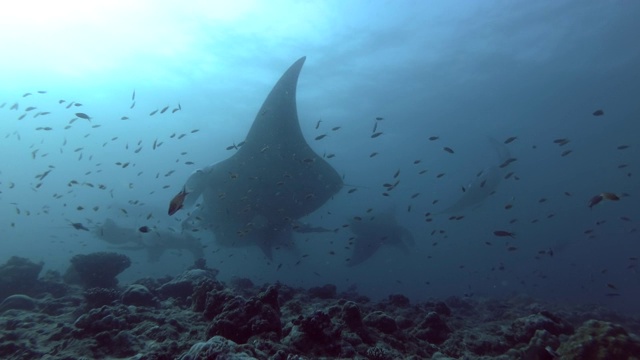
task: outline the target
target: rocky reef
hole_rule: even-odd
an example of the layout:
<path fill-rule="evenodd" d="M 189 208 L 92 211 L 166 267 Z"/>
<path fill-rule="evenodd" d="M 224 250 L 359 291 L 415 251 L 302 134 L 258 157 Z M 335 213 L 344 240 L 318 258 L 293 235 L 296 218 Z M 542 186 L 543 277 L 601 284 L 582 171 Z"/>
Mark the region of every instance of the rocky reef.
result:
<path fill-rule="evenodd" d="M 202 262 L 174 278 L 142 279 L 128 285 L 118 285 L 115 276 L 129 264 L 123 257 L 101 253 L 71 260 L 76 272 L 89 271 L 85 259 L 114 260 L 104 277 L 76 274 L 81 282 L 61 283 L 60 278 L 49 274 L 38 280 L 35 265 L 24 259 L 13 259 L 0 270 L 29 268 L 29 286 L 15 286 L 15 277 L 7 276 L 0 279 L 0 289 L 4 289 L 0 304 L 0 359 L 74 359 L 81 358 L 184 359 L 360 359 L 364 360 L 411 359 L 632 359 L 640 353 L 640 341 L 634 333 L 640 331 L 640 320 L 621 316 L 596 307 L 568 307 L 538 302 L 526 297 L 514 297 L 502 300 L 454 297 L 417 303 L 400 294 L 392 294 L 384 301 L 374 302 L 352 291 L 341 293 L 333 284 L 307 289 L 295 288 L 282 284 L 266 284 L 259 286 L 247 279 L 234 278 L 228 285 L 216 279 L 218 272 Z"/>
<path fill-rule="evenodd" d="M 111 288 L 116 286 L 118 282 L 116 278 L 119 274 L 131 265 L 130 259 L 125 255 L 112 252 L 95 252 L 97 253 L 75 255 L 71 260 L 71 265 L 65 275 L 65 280 L 71 283 L 76 282 L 87 288 Z"/>

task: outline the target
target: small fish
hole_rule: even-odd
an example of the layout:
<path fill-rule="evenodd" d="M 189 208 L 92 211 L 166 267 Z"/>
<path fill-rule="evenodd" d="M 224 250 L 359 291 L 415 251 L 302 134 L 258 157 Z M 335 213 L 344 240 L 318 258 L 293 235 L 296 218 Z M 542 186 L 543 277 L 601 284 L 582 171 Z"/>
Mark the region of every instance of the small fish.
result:
<path fill-rule="evenodd" d="M 322 134 L 322 135 L 317 136 L 316 135 L 315 140 L 320 140 L 326 137 L 328 135 L 326 134 Z"/>
<path fill-rule="evenodd" d="M 368 156 L 371 158 L 376 157 L 374 156 L 378 155 L 378 152 L 373 152 Z"/>
<path fill-rule="evenodd" d="M 179 210 L 182 209 L 184 205 L 183 204 L 186 197 L 186 196 L 190 193 L 186 191 L 186 187 L 182 187 L 184 188 L 176 195 L 174 197 L 170 202 L 168 213 L 169 217 L 170 216 L 174 214 Z"/>
<path fill-rule="evenodd" d="M 506 160 L 498 167 L 503 168 L 507 167 L 510 164 L 518 160 L 516 159 L 518 158 L 510 158 Z"/>
<path fill-rule="evenodd" d="M 508 237 L 515 238 L 515 233 L 503 230 L 497 230 L 493 232 L 495 236 L 502 237 Z"/>
<path fill-rule="evenodd" d="M 71 223 L 71 225 L 75 228 L 73 229 L 79 230 L 90 231 L 89 229 L 85 227 L 82 223 Z"/>
<path fill-rule="evenodd" d="M 316 125 L 315 128 L 315 129 L 319 129 L 320 124 L 322 121 L 323 120 L 318 120 Z"/>
<path fill-rule="evenodd" d="M 383 134 L 382 132 L 376 132 L 372 134 L 371 137 L 372 138 L 376 138 Z"/>
<path fill-rule="evenodd" d="M 143 233 L 148 233 L 150 230 L 148 226 L 141 226 L 138 230 Z"/>
<path fill-rule="evenodd" d="M 508 138 L 503 142 L 506 144 L 508 144 L 516 140 L 518 138 L 515 136 L 513 136 Z"/>
<path fill-rule="evenodd" d="M 356 189 L 358 188 L 351 188 L 353 189 L 349 189 L 348 192 L 350 194 L 358 190 Z"/>
<path fill-rule="evenodd" d="M 163 114 L 165 111 L 166 113 L 166 111 L 169 107 L 170 106 L 165 106 L 160 112 L 160 114 Z"/>
<path fill-rule="evenodd" d="M 131 99 L 133 102 L 135 99 L 136 93 L 134 88 Z"/>
<path fill-rule="evenodd" d="M 428 138 L 430 141 L 434 141 L 439 139 L 439 136 L 432 136 Z"/>
<path fill-rule="evenodd" d="M 604 111 L 601 109 L 599 109 L 595 111 L 592 114 L 595 116 L 600 116 L 604 115 Z"/>
<path fill-rule="evenodd" d="M 336 131 L 340 129 L 342 127 L 339 126 L 335 126 L 337 127 L 334 127 L 330 130 L 335 131 Z"/>
<path fill-rule="evenodd" d="M 561 153 L 561 157 L 564 157 L 570 154 L 571 152 L 572 154 L 572 150 L 566 150 Z"/>
<path fill-rule="evenodd" d="M 158 112 L 158 109 L 157 109 L 153 111 L 149 114 L 149 116 L 153 116 L 154 115 Z"/>
<path fill-rule="evenodd" d="M 596 205 L 600 203 L 603 200 L 617 201 L 621 199 L 616 195 L 616 194 L 608 192 L 604 192 L 602 193 L 597 195 L 591 198 L 588 204 L 588 207 L 591 208 Z"/>
<path fill-rule="evenodd" d="M 443 150 L 449 153 L 453 154 L 454 152 L 454 150 L 449 147 L 444 147 Z"/>
<path fill-rule="evenodd" d="M 603 199 L 602 195 L 597 195 L 593 197 L 589 201 L 589 208 L 592 208 L 600 203 Z"/>
<path fill-rule="evenodd" d="M 135 106 L 136 102 L 134 101 L 133 101 L 130 107 L 130 109 L 133 109 Z"/>
<path fill-rule="evenodd" d="M 36 109 L 36 107 L 31 106 L 29 107 L 28 107 L 24 110 L 28 112 L 29 111 Z"/>
<path fill-rule="evenodd" d="M 629 145 L 621 145 L 616 148 L 619 150 L 623 150 L 629 148 Z"/>
<path fill-rule="evenodd" d="M 383 120 L 385 118 L 381 117 L 376 117 L 376 120 L 379 121 Z"/>
<path fill-rule="evenodd" d="M 86 114 L 84 113 L 75 113 L 75 117 L 76 115 L 77 117 L 82 119 L 91 120 L 92 118 Z"/>

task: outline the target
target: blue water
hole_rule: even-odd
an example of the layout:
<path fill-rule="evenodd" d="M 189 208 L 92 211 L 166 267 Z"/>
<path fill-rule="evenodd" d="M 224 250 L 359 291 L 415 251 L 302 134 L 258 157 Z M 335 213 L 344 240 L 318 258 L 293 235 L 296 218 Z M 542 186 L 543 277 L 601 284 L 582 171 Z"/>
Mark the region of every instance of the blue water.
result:
<path fill-rule="evenodd" d="M 640 252 L 638 183 L 640 151 L 640 46 L 638 42 L 640 5 L 635 2 L 566 1 L 354 2 L 284 2 L 242 3 L 234 9 L 160 6 L 131 8 L 118 2 L 99 9 L 57 2 L 46 19 L 5 13 L 0 36 L 4 49 L 0 65 L 0 179 L 0 264 L 14 254 L 45 263 L 45 269 L 65 271 L 73 254 L 115 249 L 88 232 L 71 227 L 77 221 L 93 229 L 110 217 L 126 227 L 152 226 L 179 230 L 181 217 L 166 215 L 169 202 L 195 169 L 221 161 L 233 153 L 225 148 L 243 140 L 264 98 L 287 67 L 302 55 L 307 57 L 298 85 L 298 110 L 303 133 L 317 154 L 333 153 L 330 164 L 359 190 L 349 195 L 346 188 L 304 221 L 334 229 L 370 208 L 382 211 L 394 208 L 399 222 L 413 233 L 417 244 L 408 255 L 393 247 L 382 247 L 370 260 L 347 269 L 349 232 L 296 235 L 296 251 L 279 250 L 269 262 L 257 247 L 219 248 L 212 237 L 202 233 L 208 265 L 220 269 L 220 278 L 248 277 L 258 284 L 277 281 L 305 287 L 333 283 L 343 290 L 355 284 L 360 292 L 377 299 L 398 292 L 417 300 L 454 295 L 498 297 L 517 294 L 564 303 L 599 304 L 637 315 Z M 480 170 L 498 163 L 488 137 L 502 142 L 513 135 L 518 139 L 506 145 L 516 161 L 506 168 L 515 175 L 499 183 L 495 192 L 478 205 L 454 214 L 465 218 L 449 221 L 450 214 L 436 214 L 455 202 Z M 146 276 L 175 275 L 193 263 L 189 252 L 169 249 L 158 262 L 148 262 L 145 251 L 124 251 L 135 263 L 121 277 L 122 283 Z M 604 201 L 590 209 L 588 200 L 605 191 L 621 196 L 620 201 Z M 387 197 L 381 194 L 398 169 L 401 182 Z M 514 232 L 515 239 L 494 236 L 496 229 Z M 77 119 L 65 129 L 78 111 L 91 116 L 92 120 Z M 383 136 L 370 138 L 375 122 Z M 570 142 L 562 147 L 553 141 L 564 137 Z M 35 177 L 50 169 L 42 182 Z M 167 112 L 148 115 L 169 105 Z M 72 101 L 83 105 L 66 108 Z M 601 108 L 605 115 L 592 115 Z"/>

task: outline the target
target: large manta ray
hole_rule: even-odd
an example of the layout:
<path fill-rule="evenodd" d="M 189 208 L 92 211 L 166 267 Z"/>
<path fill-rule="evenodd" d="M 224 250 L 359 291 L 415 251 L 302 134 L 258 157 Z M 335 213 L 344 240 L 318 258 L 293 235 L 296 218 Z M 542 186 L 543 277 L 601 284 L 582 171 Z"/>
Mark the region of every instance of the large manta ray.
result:
<path fill-rule="evenodd" d="M 346 263 L 349 267 L 357 265 L 372 257 L 383 245 L 393 246 L 401 249 L 406 253 L 410 252 L 408 246 L 415 246 L 414 237 L 410 231 L 398 224 L 393 211 L 389 211 L 364 218 L 351 219 L 350 224 L 350 230 L 355 236 L 352 254 Z"/>
<path fill-rule="evenodd" d="M 322 158 L 312 150 L 302 135 L 297 113 L 296 100 L 297 79 L 306 57 L 302 57 L 290 66 L 273 88 L 262 105 L 243 144 L 233 156 L 215 164 L 195 171 L 188 179 L 182 191 L 172 200 L 169 211 L 170 215 L 184 206 L 192 206 L 202 195 L 202 204 L 183 223 L 183 229 L 208 229 L 214 232 L 217 243 L 226 246 L 258 245 L 270 259 L 272 247 L 292 244 L 292 230 L 299 219 L 318 209 L 342 188 L 343 182 L 338 173 Z"/>
<path fill-rule="evenodd" d="M 465 210 L 469 208 L 480 206 L 484 200 L 494 193 L 506 173 L 506 168 L 505 164 L 511 159 L 509 150 L 505 145 L 490 137 L 489 140 L 496 153 L 498 160 L 498 164 L 493 165 L 483 169 L 465 189 L 460 198 L 453 204 L 439 213 L 457 213 Z"/>

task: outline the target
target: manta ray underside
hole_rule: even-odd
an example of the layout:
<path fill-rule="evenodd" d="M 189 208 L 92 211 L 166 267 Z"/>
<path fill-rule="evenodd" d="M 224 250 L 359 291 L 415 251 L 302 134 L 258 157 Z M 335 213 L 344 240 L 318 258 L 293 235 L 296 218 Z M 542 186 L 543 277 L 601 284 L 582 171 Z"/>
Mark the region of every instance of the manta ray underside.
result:
<path fill-rule="evenodd" d="M 343 181 L 335 169 L 313 151 L 303 137 L 299 123 L 296 104 L 296 93 L 298 76 L 306 58 L 302 57 L 290 66 L 273 88 L 262 105 L 242 146 L 229 158 L 213 165 L 197 170 L 190 176 L 185 185 L 184 206 L 191 206 L 202 196 L 202 203 L 183 223 L 183 229 L 209 229 L 214 233 L 218 244 L 225 246 L 237 246 L 258 245 L 269 259 L 273 247 L 292 245 L 292 225 L 297 220 L 311 213 L 319 208 L 342 188 Z"/>
<path fill-rule="evenodd" d="M 402 249 L 405 253 L 409 253 L 409 246 L 414 246 L 415 242 L 411 232 L 399 224 L 393 212 L 389 211 L 390 212 L 380 213 L 357 220 L 353 219 L 350 223 L 350 230 L 355 236 L 352 255 L 347 262 L 347 266 L 354 266 L 363 262 L 371 257 L 384 245 L 393 246 Z"/>
<path fill-rule="evenodd" d="M 508 161 L 511 157 L 508 147 L 492 138 L 488 139 L 496 154 L 498 163 L 487 167 L 480 171 L 474 179 L 464 190 L 461 196 L 453 204 L 438 213 L 443 213 L 456 214 L 464 211 L 470 208 L 478 207 L 490 196 L 495 192 L 504 176 L 507 168 L 501 165 Z"/>

